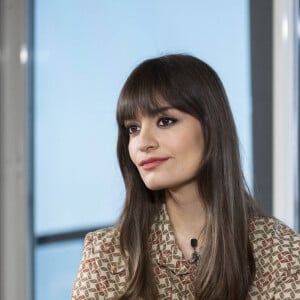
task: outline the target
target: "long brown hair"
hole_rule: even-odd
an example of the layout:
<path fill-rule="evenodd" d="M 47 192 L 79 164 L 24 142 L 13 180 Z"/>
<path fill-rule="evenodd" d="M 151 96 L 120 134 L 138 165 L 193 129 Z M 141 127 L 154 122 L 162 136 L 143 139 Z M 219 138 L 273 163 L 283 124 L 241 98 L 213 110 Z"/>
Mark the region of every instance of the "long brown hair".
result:
<path fill-rule="evenodd" d="M 168 55 L 145 61 L 135 68 L 126 81 L 119 98 L 117 109 L 117 120 L 119 128 L 118 143 L 117 149 L 119 162 L 126 188 L 125 206 L 120 218 L 120 240 L 122 253 L 129 258 L 129 283 L 126 291 L 120 299 L 157 299 L 157 291 L 155 287 L 150 255 L 149 237 L 151 226 L 160 209 L 164 199 L 165 191 L 151 191 L 144 184 L 135 166 L 129 157 L 128 148 L 129 137 L 124 126 L 124 121 L 135 117 L 138 111 L 147 115 L 160 105 L 162 98 L 173 107 L 196 117 L 202 125 L 205 144 L 204 156 L 198 176 L 199 190 L 203 198 L 206 211 L 205 244 L 197 274 L 194 282 L 196 299 L 224 299 L 237 300 L 246 299 L 248 291 L 255 274 L 255 265 L 251 245 L 249 241 L 249 221 L 251 217 L 255 213 L 254 202 L 247 189 L 241 168 L 237 133 L 225 91 L 219 77 L 212 68 L 202 61 L 190 55 Z"/>

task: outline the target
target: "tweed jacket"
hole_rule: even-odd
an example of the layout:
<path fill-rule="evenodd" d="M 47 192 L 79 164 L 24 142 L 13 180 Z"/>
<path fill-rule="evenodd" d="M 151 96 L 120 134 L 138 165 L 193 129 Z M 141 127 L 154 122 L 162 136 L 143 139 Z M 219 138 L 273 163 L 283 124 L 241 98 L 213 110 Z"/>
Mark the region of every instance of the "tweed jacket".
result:
<path fill-rule="evenodd" d="M 300 299 L 300 237 L 291 229 L 276 219 L 272 218 L 254 218 L 250 225 L 250 238 L 253 248 L 257 271 L 254 282 L 249 291 L 247 300 L 255 299 L 260 300 L 272 299 L 276 300 L 291 299 Z M 117 228 L 111 227 L 87 234 L 85 240 L 83 254 L 72 293 L 72 300 L 84 300 L 117 299 L 126 286 L 128 273 L 125 259 L 120 255 L 119 232 Z M 196 266 L 184 258 L 182 251 L 178 248 L 167 212 L 164 206 L 157 222 L 152 226 L 151 235 L 152 248 L 151 253 L 155 278 L 159 294 L 159 299 L 193 300 L 193 282 Z"/>

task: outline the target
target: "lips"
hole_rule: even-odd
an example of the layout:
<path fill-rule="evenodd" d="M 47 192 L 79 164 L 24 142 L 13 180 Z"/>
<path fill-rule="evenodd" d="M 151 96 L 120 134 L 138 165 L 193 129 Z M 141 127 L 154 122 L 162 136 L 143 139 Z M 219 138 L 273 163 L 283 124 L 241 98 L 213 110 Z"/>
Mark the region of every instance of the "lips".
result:
<path fill-rule="evenodd" d="M 149 170 L 154 168 L 160 165 L 169 159 L 167 158 L 149 158 L 151 159 L 143 160 L 140 164 L 140 166 L 145 170 Z"/>

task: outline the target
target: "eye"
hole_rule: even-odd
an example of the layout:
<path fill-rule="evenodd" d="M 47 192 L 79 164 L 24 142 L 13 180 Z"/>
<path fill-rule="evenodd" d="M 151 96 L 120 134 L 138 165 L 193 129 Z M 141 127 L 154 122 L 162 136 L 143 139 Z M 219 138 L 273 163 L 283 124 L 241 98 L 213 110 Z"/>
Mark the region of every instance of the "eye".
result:
<path fill-rule="evenodd" d="M 127 124 L 126 129 L 129 135 L 133 134 L 139 131 L 140 131 L 140 127 L 138 125 L 132 124 L 133 125 L 128 125 Z"/>
<path fill-rule="evenodd" d="M 175 123 L 176 121 L 177 123 L 177 120 L 173 118 L 167 117 L 163 117 L 158 120 L 158 125 L 162 127 L 170 126 L 171 125 Z"/>

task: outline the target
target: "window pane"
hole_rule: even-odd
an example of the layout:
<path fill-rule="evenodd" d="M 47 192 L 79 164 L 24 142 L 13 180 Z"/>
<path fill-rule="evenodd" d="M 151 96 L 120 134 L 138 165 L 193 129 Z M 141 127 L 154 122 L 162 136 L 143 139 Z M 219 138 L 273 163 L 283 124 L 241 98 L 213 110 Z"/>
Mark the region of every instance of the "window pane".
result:
<path fill-rule="evenodd" d="M 41 300 L 63 300 L 70 299 L 71 295 L 71 292 L 81 257 L 83 240 L 77 240 L 75 241 L 62 242 L 39 246 L 36 248 L 35 259 L 35 276 L 36 280 L 35 285 L 35 291 L 36 299 Z"/>
<path fill-rule="evenodd" d="M 242 145 L 246 178 L 251 181 L 251 122 L 248 12 L 248 1 L 235 0 L 225 1 L 220 0 L 202 1 L 195 0 L 187 2 L 170 0 L 141 1 L 137 0 L 119 1 L 78 0 L 50 1 L 35 0 L 35 182 L 35 228 L 37 233 L 53 232 L 88 226 L 97 226 L 115 222 L 122 206 L 124 196 L 121 178 L 116 161 L 116 136 L 115 105 L 122 84 L 133 67 L 143 59 L 170 52 L 187 52 L 202 58 L 213 66 L 222 78 L 229 96 L 237 123 Z"/>
<path fill-rule="evenodd" d="M 35 231 L 37 235 L 82 228 L 102 226 L 115 221 L 122 207 L 124 191 L 116 157 L 116 141 L 117 131 L 115 119 L 115 107 L 120 89 L 130 71 L 143 59 L 168 53 L 183 52 L 198 56 L 213 66 L 224 82 L 237 124 L 241 143 L 245 174 L 251 186 L 252 178 L 252 161 L 251 118 L 248 10 L 248 0 L 217 0 L 203 1 L 193 0 L 186 2 L 177 0 L 151 1 L 129 0 L 125 1 L 97 0 L 84 1 L 80 0 L 48 1 L 36 0 L 34 16 L 35 58 L 35 122 L 34 126 L 35 134 Z M 70 293 L 81 254 L 82 242 L 56 243 L 46 246 L 38 246 L 36 250 L 36 300 L 58 299 L 69 299 Z"/>

